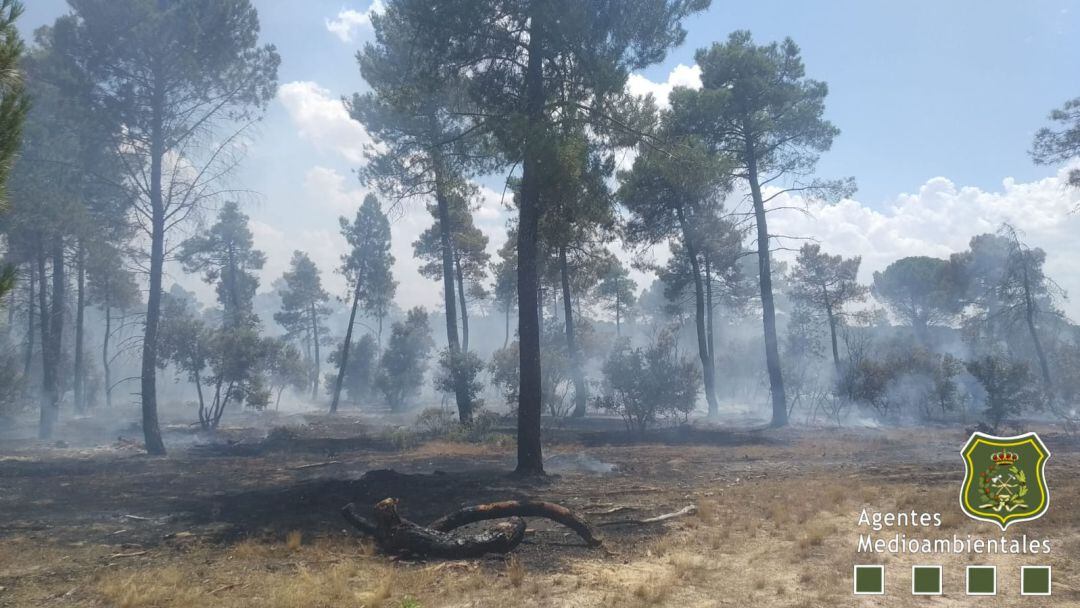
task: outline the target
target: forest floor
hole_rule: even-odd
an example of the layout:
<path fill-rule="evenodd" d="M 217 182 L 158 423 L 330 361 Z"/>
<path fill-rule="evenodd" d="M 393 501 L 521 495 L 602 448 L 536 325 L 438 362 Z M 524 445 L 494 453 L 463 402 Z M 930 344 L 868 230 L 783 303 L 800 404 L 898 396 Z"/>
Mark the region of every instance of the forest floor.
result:
<path fill-rule="evenodd" d="M 406 441 L 347 414 L 338 417 L 294 416 L 278 421 L 286 430 L 228 427 L 210 444 L 170 432 L 172 452 L 166 458 L 141 455 L 138 444 L 122 438 L 71 445 L 20 441 L 0 441 L 0 606 L 233 607 L 446 607 L 825 606 L 973 606 L 985 603 L 963 593 L 964 564 L 983 563 L 998 565 L 998 606 L 1031 606 L 1031 598 L 1018 595 L 1020 565 L 1053 565 L 1053 595 L 1037 605 L 1080 606 L 1080 483 L 1080 440 L 1044 428 L 1042 435 L 1054 454 L 1046 467 L 1053 499 L 1046 516 L 1009 528 L 1007 538 L 1049 538 L 1051 554 L 1034 556 L 861 555 L 856 552 L 861 510 L 941 512 L 941 528 L 884 530 L 882 538 L 900 532 L 912 537 L 1001 537 L 996 526 L 967 519 L 956 504 L 963 470 L 959 453 L 967 434 L 959 429 L 834 429 L 732 430 L 704 427 L 676 429 L 639 438 L 599 423 L 580 430 L 553 430 L 546 435 L 547 480 L 527 482 L 508 477 L 515 456 L 512 440 L 471 443 Z M 338 511 L 348 501 L 365 507 L 389 496 L 398 497 L 403 516 L 424 524 L 465 504 L 515 498 L 533 498 L 561 503 L 598 522 L 654 516 L 695 504 L 697 513 L 658 524 L 601 526 L 605 549 L 587 549 L 575 535 L 546 520 L 529 519 L 529 536 L 511 556 L 449 562 L 390 560 L 348 529 Z M 935 598 L 916 598 L 910 594 L 910 565 L 943 564 L 945 594 Z M 886 595 L 853 597 L 852 572 L 854 563 L 886 563 Z"/>

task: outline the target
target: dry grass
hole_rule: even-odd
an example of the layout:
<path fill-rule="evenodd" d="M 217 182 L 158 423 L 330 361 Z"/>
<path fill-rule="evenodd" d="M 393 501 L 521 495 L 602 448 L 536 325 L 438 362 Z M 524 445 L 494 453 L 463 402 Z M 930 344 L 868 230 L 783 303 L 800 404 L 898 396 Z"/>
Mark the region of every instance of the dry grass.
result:
<path fill-rule="evenodd" d="M 782 608 L 851 605 L 850 576 L 860 508 L 887 510 L 904 507 L 942 512 L 945 533 L 980 533 L 980 528 L 956 510 L 954 488 L 948 483 L 919 484 L 919 471 L 901 481 L 882 480 L 878 474 L 813 468 L 805 465 L 835 450 L 857 451 L 846 441 L 816 441 L 810 445 L 670 448 L 634 446 L 634 457 L 697 472 L 710 462 L 763 461 L 754 475 L 709 473 L 696 478 L 655 475 L 633 483 L 657 488 L 635 494 L 588 494 L 602 484 L 568 475 L 551 485 L 550 491 L 565 490 L 584 503 L 611 505 L 628 504 L 646 514 L 674 510 L 690 501 L 698 505 L 697 515 L 610 536 L 612 554 L 571 552 L 556 545 L 544 546 L 542 558 L 536 546 L 524 546 L 504 561 L 493 559 L 421 563 L 393 562 L 375 553 L 372 545 L 347 536 L 301 530 L 223 544 L 208 541 L 150 547 L 145 557 L 108 559 L 120 549 L 98 544 L 72 545 L 35 538 L 3 538 L 0 551 L 0 606 L 66 605 L 81 608 L 186 608 L 259 606 L 269 608 L 444 608 L 522 606 L 554 608 L 671 606 L 685 608 L 743 605 Z M 1080 525 L 1071 509 L 1059 509 L 1025 528 L 1028 533 L 1054 538 L 1055 593 L 1080 586 L 1067 561 L 1080 547 Z M 401 455 L 405 460 L 454 452 L 469 460 L 492 457 L 492 447 L 453 443 L 434 443 Z M 907 595 L 888 596 L 879 604 L 890 608 L 923 605 Z M 1059 483 L 1054 499 L 1071 505 L 1080 491 Z M 1001 572 L 1018 565 L 1019 560 L 1003 556 L 993 560 Z M 967 562 L 960 556 L 943 558 L 946 574 Z M 890 560 L 890 567 L 908 568 L 915 557 L 901 556 Z M 803 465 L 796 474 L 784 474 L 787 461 Z M 949 589 L 962 588 L 962 580 L 945 578 Z M 599 457 L 616 462 L 619 447 Z M 1063 467 L 1071 456 L 1055 454 Z M 536 535 L 537 544 L 547 543 L 545 534 Z"/>
<path fill-rule="evenodd" d="M 290 552 L 294 552 L 300 549 L 302 542 L 302 532 L 299 530 L 293 530 L 288 533 L 286 537 L 286 547 Z"/>
<path fill-rule="evenodd" d="M 506 573 L 508 579 L 511 585 L 516 588 L 521 587 L 525 577 L 526 572 L 524 566 L 519 558 L 515 555 L 511 555 L 511 557 L 507 560 Z"/>

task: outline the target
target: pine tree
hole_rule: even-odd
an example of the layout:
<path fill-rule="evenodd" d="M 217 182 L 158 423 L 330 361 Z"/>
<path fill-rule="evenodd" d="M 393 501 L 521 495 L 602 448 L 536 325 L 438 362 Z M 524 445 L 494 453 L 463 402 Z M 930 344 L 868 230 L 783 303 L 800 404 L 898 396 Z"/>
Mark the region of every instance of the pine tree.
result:
<path fill-rule="evenodd" d="M 156 371 L 158 366 L 158 337 L 167 233 L 191 215 L 191 211 L 219 193 L 219 181 L 235 163 L 239 152 L 238 137 L 245 128 L 259 118 L 275 94 L 279 57 L 273 46 L 258 45 L 259 19 L 249 0 L 147 2 L 143 0 L 69 0 L 74 12 L 56 23 L 56 48 L 72 69 L 93 86 L 92 107 L 117 128 L 107 143 L 128 157 L 126 183 L 134 195 L 135 213 L 147 238 L 149 272 L 140 389 L 146 450 L 152 454 L 165 454 L 157 417 Z M 195 142 L 215 142 L 201 147 Z"/>
<path fill-rule="evenodd" d="M 844 308 L 847 304 L 864 301 L 869 289 L 856 281 L 861 260 L 859 256 L 846 259 L 823 252 L 819 244 L 807 243 L 800 248 L 791 277 L 793 283 L 792 298 L 807 305 L 819 313 L 824 313 L 829 327 L 832 356 L 837 373 L 841 368 L 837 332 L 846 315 Z"/>
<path fill-rule="evenodd" d="M 772 240 L 767 227 L 768 204 L 779 196 L 796 192 L 808 195 L 837 197 L 849 193 L 853 187 L 850 182 L 800 181 L 812 172 L 820 153 L 828 150 L 839 130 L 823 117 L 827 86 L 823 82 L 807 79 L 798 46 L 791 40 L 760 46 L 753 43 L 749 32 L 739 31 L 730 35 L 728 41 L 697 52 L 696 61 L 701 66 L 703 88 L 699 90 L 677 89 L 670 98 L 676 131 L 699 136 L 713 150 L 735 161 L 735 175 L 748 186 L 753 204 L 758 254 L 758 272 L 768 375 L 772 400 L 772 426 L 786 425 L 788 416 L 778 347 L 771 253 Z M 794 180 L 789 186 L 767 195 L 763 193 L 763 186 L 785 179 Z"/>
<path fill-rule="evenodd" d="M 280 291 L 281 309 L 274 315 L 274 319 L 285 329 L 290 339 L 298 339 L 304 347 L 309 366 L 309 382 L 313 400 L 317 400 L 320 381 L 320 369 L 321 365 L 320 346 L 326 331 L 323 321 L 331 312 L 328 304 L 330 296 L 322 287 L 319 269 L 305 252 L 295 251 L 290 262 L 290 267 L 282 277 L 283 285 Z"/>
<path fill-rule="evenodd" d="M 350 251 L 342 256 L 342 265 L 340 269 L 352 290 L 352 305 L 341 355 L 330 408 L 331 413 L 337 413 L 345 373 L 349 366 L 348 360 L 352 345 L 352 335 L 357 312 L 362 303 L 366 310 L 372 311 L 385 303 L 391 302 L 397 285 L 392 276 L 393 256 L 390 252 L 391 236 L 389 221 L 382 209 L 379 201 L 374 195 L 368 194 L 351 224 L 344 216 L 339 219 L 342 234 L 350 246 Z"/>
<path fill-rule="evenodd" d="M 17 0 L 1 0 L 0 5 L 0 213 L 8 209 L 8 201 L 6 188 L 11 170 L 22 139 L 22 128 L 29 105 L 24 89 L 23 76 L 19 69 L 19 63 L 24 51 L 24 46 L 15 23 L 23 12 L 23 5 Z M 14 288 L 17 272 L 13 265 L 5 265 L 0 270 L 0 299 Z"/>

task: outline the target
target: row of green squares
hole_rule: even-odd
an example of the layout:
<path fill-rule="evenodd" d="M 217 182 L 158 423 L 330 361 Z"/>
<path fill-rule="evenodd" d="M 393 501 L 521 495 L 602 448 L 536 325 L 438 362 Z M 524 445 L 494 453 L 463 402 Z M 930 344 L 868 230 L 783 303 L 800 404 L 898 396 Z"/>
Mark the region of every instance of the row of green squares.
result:
<path fill-rule="evenodd" d="M 938 565 L 912 565 L 912 594 L 917 595 L 942 595 L 942 567 Z M 854 569 L 854 593 L 858 595 L 884 595 L 884 565 L 856 565 Z M 997 595 L 996 566 L 966 566 L 966 594 L 971 595 Z M 1051 566 L 1022 566 L 1021 571 L 1021 595 L 1051 595 Z"/>

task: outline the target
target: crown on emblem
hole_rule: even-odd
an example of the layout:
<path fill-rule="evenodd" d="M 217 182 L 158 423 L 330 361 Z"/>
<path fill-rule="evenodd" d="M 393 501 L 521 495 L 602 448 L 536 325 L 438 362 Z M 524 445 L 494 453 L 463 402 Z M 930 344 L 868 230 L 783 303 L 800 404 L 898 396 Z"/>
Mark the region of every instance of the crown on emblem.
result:
<path fill-rule="evenodd" d="M 1019 459 L 1019 455 L 1013 452 L 1009 452 L 1003 449 L 1001 452 L 994 453 L 991 457 L 992 461 L 999 466 L 1013 466 Z"/>

